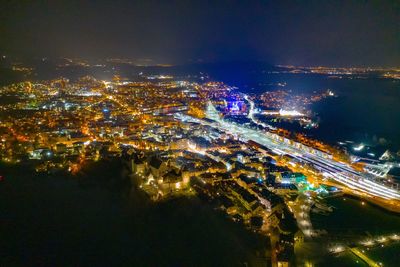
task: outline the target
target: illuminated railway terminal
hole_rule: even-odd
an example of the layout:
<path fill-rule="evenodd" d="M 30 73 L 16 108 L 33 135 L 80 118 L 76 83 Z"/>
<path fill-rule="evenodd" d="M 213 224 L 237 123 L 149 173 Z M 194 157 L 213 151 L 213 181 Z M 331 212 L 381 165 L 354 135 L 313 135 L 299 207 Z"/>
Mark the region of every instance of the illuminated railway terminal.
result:
<path fill-rule="evenodd" d="M 368 173 L 360 172 L 354 169 L 349 165 L 341 162 L 335 161 L 330 154 L 318 150 L 293 141 L 289 140 L 271 132 L 253 129 L 221 119 L 220 115 L 212 103 L 208 102 L 206 113 L 206 117 L 213 122 L 198 119 L 179 114 L 178 118 L 184 120 L 191 120 L 202 124 L 211 126 L 220 130 L 238 137 L 241 141 L 252 141 L 266 147 L 278 155 L 288 155 L 303 163 L 311 164 L 324 178 L 333 180 L 333 181 L 345 186 L 350 192 L 362 197 L 366 197 L 376 201 L 381 201 L 392 206 L 395 210 L 399 209 L 400 191 L 388 187 L 375 181 L 375 177 Z M 248 116 L 252 116 L 252 111 L 254 107 L 250 101 L 251 108 Z"/>

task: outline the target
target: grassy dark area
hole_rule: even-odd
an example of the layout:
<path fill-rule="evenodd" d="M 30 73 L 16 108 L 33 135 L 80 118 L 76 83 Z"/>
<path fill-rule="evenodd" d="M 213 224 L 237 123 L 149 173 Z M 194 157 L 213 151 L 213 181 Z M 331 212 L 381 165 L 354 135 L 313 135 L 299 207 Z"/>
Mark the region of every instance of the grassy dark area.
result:
<path fill-rule="evenodd" d="M 5 181 L 0 183 L 0 266 L 242 266 L 244 262 L 254 265 L 260 262 L 257 254 L 265 248 L 265 240 L 231 221 L 222 213 L 215 211 L 212 207 L 196 198 L 182 198 L 172 199 L 159 203 L 150 203 L 141 191 L 130 191 L 130 186 L 120 161 L 92 163 L 85 168 L 82 174 L 75 176 L 65 174 L 45 175 L 33 174 L 29 165 L 17 166 L 0 165 L 0 175 L 5 175 Z"/>

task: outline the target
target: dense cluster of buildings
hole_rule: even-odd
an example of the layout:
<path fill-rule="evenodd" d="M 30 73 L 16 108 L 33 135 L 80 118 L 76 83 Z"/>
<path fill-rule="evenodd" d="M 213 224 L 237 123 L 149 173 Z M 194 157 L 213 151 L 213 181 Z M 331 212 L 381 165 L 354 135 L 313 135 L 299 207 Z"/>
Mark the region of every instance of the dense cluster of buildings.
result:
<path fill-rule="evenodd" d="M 234 92 L 234 88 L 219 82 L 202 83 L 176 80 L 166 75 L 150 75 L 133 82 L 124 80 L 117 76 L 111 81 L 101 81 L 87 76 L 74 81 L 63 78 L 35 83 L 27 82 L 14 84 L 1 88 L 0 93 L 2 99 L 0 121 L 0 159 L 10 164 L 26 161 L 34 164 L 36 171 L 48 173 L 62 171 L 77 173 L 86 162 L 114 158 L 122 159 L 128 169 L 132 186 L 142 190 L 154 201 L 180 195 L 189 196 L 196 195 L 223 211 L 233 220 L 253 230 L 270 237 L 272 255 L 268 255 L 272 262 L 286 266 L 294 261 L 294 247 L 304 239 L 298 225 L 298 219 L 292 209 L 299 192 L 307 191 L 311 186 L 307 178 L 302 172 L 294 172 L 295 160 L 287 155 L 279 156 L 266 147 L 211 126 L 211 120 L 206 117 L 205 110 L 208 101 L 212 100 L 221 112 L 215 116 L 225 116 L 227 121 L 243 120 L 249 127 L 258 128 L 249 121 L 249 108 L 242 94 Z M 276 128 L 271 135 L 278 142 L 288 142 L 294 146 L 303 147 L 309 145 L 328 155 L 327 146 L 300 135 L 294 137 L 296 141 L 288 139 L 288 132 Z M 282 91 L 264 94 L 257 100 L 273 108 L 282 106 L 288 95 Z M 298 97 L 292 100 L 305 104 L 329 96 L 328 92 L 310 99 Z"/>

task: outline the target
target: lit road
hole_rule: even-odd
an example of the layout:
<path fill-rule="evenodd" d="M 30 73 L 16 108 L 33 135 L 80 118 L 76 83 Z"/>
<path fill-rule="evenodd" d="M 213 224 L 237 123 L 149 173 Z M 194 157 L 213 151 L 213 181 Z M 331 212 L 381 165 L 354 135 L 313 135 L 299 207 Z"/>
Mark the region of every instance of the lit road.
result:
<path fill-rule="evenodd" d="M 351 252 L 364 261 L 369 266 L 374 267 L 378 267 L 382 266 L 380 265 L 371 259 L 359 249 L 355 247 L 353 248 L 349 248 Z"/>
<path fill-rule="evenodd" d="M 354 169 L 349 165 L 334 160 L 327 154 L 304 145 L 283 138 L 275 134 L 265 131 L 251 129 L 241 125 L 221 119 L 217 111 L 211 102 L 209 102 L 206 113 L 208 118 L 216 122 L 207 122 L 203 120 L 196 120 L 196 122 L 211 126 L 225 132 L 238 136 L 240 140 L 245 141 L 251 140 L 264 146 L 271 150 L 278 155 L 288 155 L 300 162 L 312 164 L 325 178 L 330 178 L 352 190 L 367 196 L 388 201 L 396 201 L 400 200 L 400 195 L 399 191 L 387 187 L 374 181 L 374 177 L 370 174 L 359 172 Z M 252 105 L 249 114 L 253 114 L 254 105 Z M 394 205 L 398 206 L 398 202 Z"/>
<path fill-rule="evenodd" d="M 244 95 L 244 99 L 249 102 L 250 108 L 247 117 L 253 121 L 253 123 L 254 123 L 261 126 L 265 128 L 276 129 L 270 125 L 264 123 L 257 120 L 256 119 L 254 116 L 255 112 L 255 106 L 254 101 L 250 100 L 248 96 L 246 95 Z"/>

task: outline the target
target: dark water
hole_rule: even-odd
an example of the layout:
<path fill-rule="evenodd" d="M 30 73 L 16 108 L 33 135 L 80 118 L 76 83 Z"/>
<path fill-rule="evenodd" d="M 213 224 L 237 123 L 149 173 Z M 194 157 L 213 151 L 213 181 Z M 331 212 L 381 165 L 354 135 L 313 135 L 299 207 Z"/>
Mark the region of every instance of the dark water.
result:
<path fill-rule="evenodd" d="M 330 78 L 326 75 L 312 74 L 296 74 L 272 73 L 276 68 L 270 66 L 245 64 L 223 66 L 208 70 L 212 79 L 223 81 L 230 85 L 238 86 L 241 92 L 259 95 L 266 91 L 279 90 L 291 90 L 297 94 L 309 94 L 315 91 L 319 92 L 331 89 L 339 96 L 313 105 L 312 110 L 318 113 L 321 121 L 319 130 L 307 132 L 320 139 L 333 143 L 342 140 L 352 140 L 358 142 L 365 142 L 374 145 L 379 138 L 384 138 L 389 142 L 389 146 L 396 150 L 400 150 L 400 80 L 381 79 L 375 74 L 360 77 L 350 76 L 339 79 Z M 286 87 L 279 87 L 276 83 L 286 83 Z"/>
<path fill-rule="evenodd" d="M 400 252 L 400 243 L 397 243 L 392 245 L 384 247 L 378 247 L 370 250 L 367 254 L 370 258 L 378 262 L 382 262 L 383 266 L 397 266 L 399 265 L 399 261 L 398 257 Z"/>
<path fill-rule="evenodd" d="M 321 127 L 315 133 L 331 141 L 338 140 L 353 140 L 357 142 L 362 142 L 373 145 L 380 141 L 384 145 L 386 140 L 387 144 L 395 150 L 400 149 L 400 82 L 380 79 L 362 79 L 358 80 L 343 80 L 329 81 L 333 90 L 338 93 L 339 97 L 317 103 L 313 109 L 320 114 L 321 122 Z"/>
<path fill-rule="evenodd" d="M 366 202 L 362 205 L 363 201 L 346 197 L 342 198 L 330 199 L 327 203 L 337 208 L 329 216 L 315 215 L 312 216 L 313 224 L 318 229 L 326 229 L 330 235 L 338 237 L 356 236 L 367 236 L 367 234 L 374 236 L 400 232 L 400 215 L 386 211 Z"/>
<path fill-rule="evenodd" d="M 390 147 L 395 151 L 400 150 L 400 81 L 376 78 L 371 76 L 366 79 L 332 79 L 322 75 L 284 74 L 263 74 L 259 73 L 253 75 L 252 78 L 244 81 L 232 80 L 226 79 L 227 82 L 239 86 L 241 91 L 248 93 L 260 94 L 264 91 L 282 89 L 272 84 L 287 82 L 287 86 L 283 88 L 285 90 L 291 90 L 295 93 L 305 93 L 309 94 L 315 91 L 320 92 L 329 89 L 333 90 L 338 96 L 337 98 L 329 98 L 313 105 L 311 109 L 318 114 L 320 121 L 319 129 L 307 131 L 310 135 L 325 141 L 332 143 L 339 141 L 350 140 L 358 142 L 364 142 L 371 145 L 377 145 L 381 138 L 381 143 Z"/>
<path fill-rule="evenodd" d="M 264 252 L 266 243 L 264 239 L 257 236 L 229 220 L 220 212 L 213 210 L 211 206 L 196 199 L 179 198 L 156 204 L 149 203 L 146 197 L 135 191 L 129 194 L 118 162 L 103 162 L 86 169 L 85 174 L 75 177 L 61 175 L 32 175 L 28 167 L 20 167 L 0 166 L 0 173 L 7 178 L 0 185 L 0 266 L 193 266 L 193 262 L 198 266 L 241 266 L 245 261 L 252 264 L 261 261 L 257 251 Z"/>
<path fill-rule="evenodd" d="M 328 233 L 323 242 L 337 244 L 347 244 L 356 243 L 365 239 L 370 236 L 375 238 L 382 235 L 400 234 L 400 215 L 389 212 L 367 203 L 362 206 L 362 201 L 345 197 L 343 198 L 329 199 L 328 204 L 336 208 L 333 213 L 327 216 L 312 214 L 311 218 L 315 229 L 325 229 Z M 400 243 L 398 242 L 382 247 L 378 247 L 368 250 L 367 255 L 377 262 L 382 262 L 384 266 L 397 266 L 397 258 L 400 252 Z M 359 259 L 350 253 L 346 252 L 338 257 L 326 256 L 319 265 L 330 264 L 329 266 L 365 266 Z"/>

